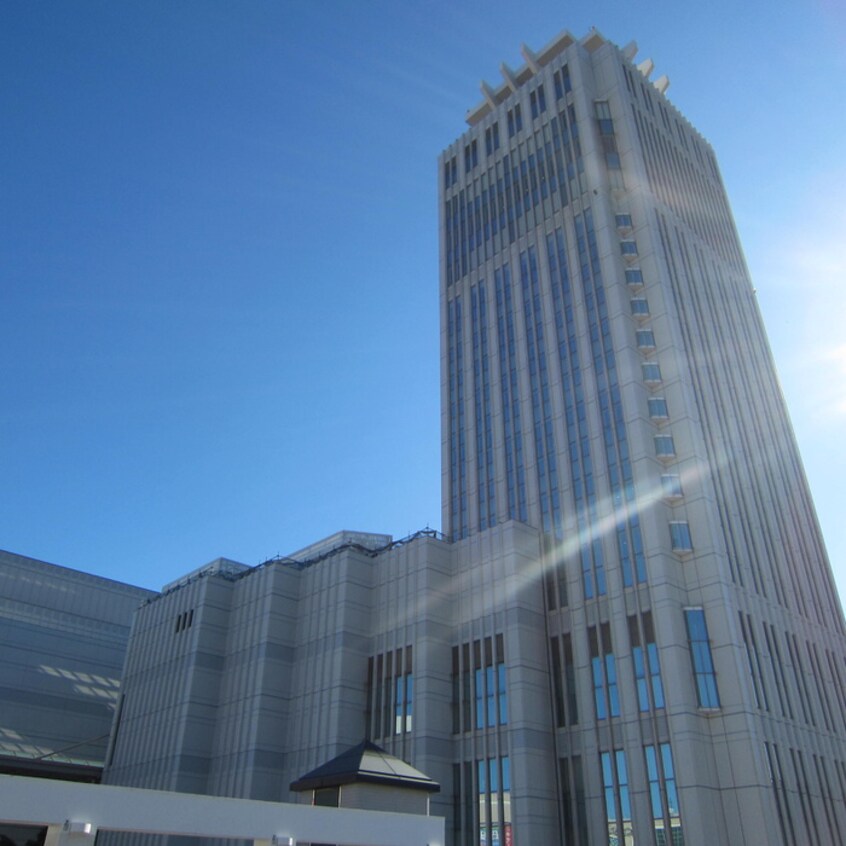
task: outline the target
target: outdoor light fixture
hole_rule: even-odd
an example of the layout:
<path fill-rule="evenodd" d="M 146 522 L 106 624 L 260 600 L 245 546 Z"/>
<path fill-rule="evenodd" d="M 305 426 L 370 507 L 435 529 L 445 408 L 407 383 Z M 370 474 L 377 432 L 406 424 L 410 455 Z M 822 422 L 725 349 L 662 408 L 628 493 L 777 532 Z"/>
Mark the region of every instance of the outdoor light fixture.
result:
<path fill-rule="evenodd" d="M 66 820 L 63 827 L 64 831 L 70 834 L 75 834 L 87 836 L 92 836 L 95 832 L 93 824 L 89 822 L 76 821 Z"/>

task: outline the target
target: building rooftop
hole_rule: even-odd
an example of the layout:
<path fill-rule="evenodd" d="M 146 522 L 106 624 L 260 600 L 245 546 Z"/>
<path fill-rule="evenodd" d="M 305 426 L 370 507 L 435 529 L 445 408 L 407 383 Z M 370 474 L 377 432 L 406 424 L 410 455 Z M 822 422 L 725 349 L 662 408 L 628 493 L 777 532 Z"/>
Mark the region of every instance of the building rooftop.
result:
<path fill-rule="evenodd" d="M 365 740 L 357 745 L 346 750 L 335 758 L 304 775 L 290 785 L 291 791 L 302 791 L 333 787 L 360 782 L 373 783 L 401 787 L 414 788 L 429 792 L 440 792 L 440 785 L 411 765 L 392 755 L 370 741 Z"/>

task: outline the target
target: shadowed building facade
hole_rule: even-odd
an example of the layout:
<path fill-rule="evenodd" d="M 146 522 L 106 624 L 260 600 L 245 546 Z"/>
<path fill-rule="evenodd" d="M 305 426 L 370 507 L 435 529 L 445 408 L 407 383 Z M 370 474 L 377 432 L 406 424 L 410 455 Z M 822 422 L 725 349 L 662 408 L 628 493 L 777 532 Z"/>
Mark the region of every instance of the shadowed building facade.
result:
<path fill-rule="evenodd" d="M 443 537 L 427 531 L 397 544 L 385 536 L 345 533 L 255 569 L 221 561 L 171 585 L 136 618 L 106 778 L 114 783 L 254 798 L 287 799 L 290 781 L 366 737 L 440 783 L 431 811 L 446 816 L 450 844 L 591 844 L 839 843 L 846 826 L 846 649 L 843 616 L 721 178 L 710 146 L 666 98 L 667 78 L 649 82 L 653 64 L 591 32 L 581 40 L 564 33 L 537 53 L 523 46 L 524 66 L 502 69 L 502 85 L 482 85 L 482 102 L 467 114 L 468 129 L 440 156 Z"/>

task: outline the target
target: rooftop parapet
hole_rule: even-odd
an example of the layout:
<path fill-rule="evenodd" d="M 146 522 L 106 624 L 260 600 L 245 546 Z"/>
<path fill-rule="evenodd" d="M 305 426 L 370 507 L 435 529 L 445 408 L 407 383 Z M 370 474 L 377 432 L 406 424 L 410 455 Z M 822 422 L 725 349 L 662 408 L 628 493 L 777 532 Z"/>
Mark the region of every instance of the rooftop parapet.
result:
<path fill-rule="evenodd" d="M 473 127 L 513 93 L 517 92 L 524 84 L 541 72 L 542 68 L 573 44 L 578 43 L 591 54 L 609 41 L 597 30 L 593 28 L 579 41 L 566 29 L 535 54 L 526 44 L 521 44 L 521 53 L 526 63 L 515 71 L 503 62 L 499 68 L 505 82 L 495 89 L 484 80 L 480 84 L 483 101 L 469 111 L 466 116 L 466 122 Z M 623 48 L 621 52 L 626 60 L 632 62 L 637 52 L 637 45 L 633 40 Z M 647 79 L 653 68 L 652 59 L 647 59 L 637 67 Z M 669 79 L 663 75 L 655 84 L 656 89 L 663 95 L 669 86 Z"/>

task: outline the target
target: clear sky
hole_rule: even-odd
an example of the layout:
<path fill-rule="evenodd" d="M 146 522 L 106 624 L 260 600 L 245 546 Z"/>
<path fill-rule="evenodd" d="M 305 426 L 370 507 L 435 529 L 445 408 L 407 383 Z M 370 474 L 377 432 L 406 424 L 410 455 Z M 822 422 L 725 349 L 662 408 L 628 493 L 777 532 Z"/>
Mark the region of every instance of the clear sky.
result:
<path fill-rule="evenodd" d="M 343 527 L 403 535 L 427 525 L 440 528 L 437 188 L 436 156 L 463 131 L 465 111 L 480 100 L 479 80 L 499 84 L 499 62 L 520 66 L 520 42 L 539 49 L 565 27 L 581 38 L 593 25 L 619 45 L 633 40 L 672 83 L 667 96 L 715 147 L 750 265 L 841 591 L 846 593 L 846 525 L 840 481 L 846 477 L 846 160 L 846 6 L 837 0 L 670 2 L 470 2 L 374 0 L 339 2 L 76 2 L 9 0 L 0 6 L 0 548 L 155 589 L 221 554 L 249 564 L 297 549 Z"/>

